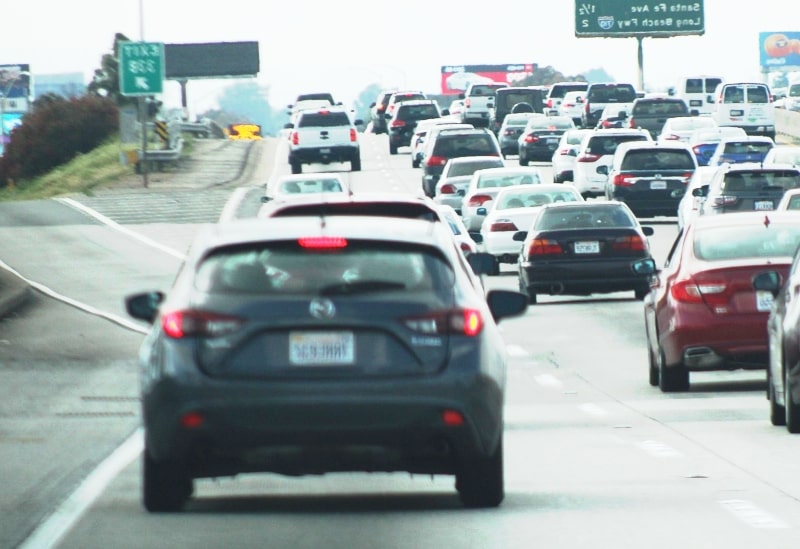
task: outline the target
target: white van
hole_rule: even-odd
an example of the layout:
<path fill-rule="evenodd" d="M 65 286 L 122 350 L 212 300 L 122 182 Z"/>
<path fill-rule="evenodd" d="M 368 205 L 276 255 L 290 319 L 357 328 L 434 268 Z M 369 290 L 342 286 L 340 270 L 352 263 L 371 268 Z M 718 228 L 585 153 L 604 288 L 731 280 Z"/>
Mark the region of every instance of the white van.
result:
<path fill-rule="evenodd" d="M 735 82 L 719 84 L 715 93 L 716 108 L 712 116 L 719 126 L 736 126 L 742 128 L 749 135 L 756 135 L 767 136 L 774 140 L 776 135 L 774 104 L 769 86 L 763 83 L 751 82 Z"/>
<path fill-rule="evenodd" d="M 684 100 L 689 107 L 690 111 L 697 111 L 699 115 L 708 115 L 714 113 L 715 93 L 717 86 L 723 82 L 723 78 L 715 76 L 689 76 L 682 79 L 676 91 L 676 95 Z"/>

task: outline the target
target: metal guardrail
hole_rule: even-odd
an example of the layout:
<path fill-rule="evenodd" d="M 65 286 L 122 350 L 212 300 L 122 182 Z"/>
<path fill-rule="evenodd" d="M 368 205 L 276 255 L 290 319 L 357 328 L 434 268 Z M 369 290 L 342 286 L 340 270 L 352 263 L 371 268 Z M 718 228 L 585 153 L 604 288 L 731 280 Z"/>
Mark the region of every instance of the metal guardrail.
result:
<path fill-rule="evenodd" d="M 142 162 L 145 162 L 149 171 L 162 169 L 166 166 L 175 164 L 180 160 L 184 142 L 182 138 L 178 137 L 172 142 L 172 146 L 167 149 L 148 149 L 144 151 L 138 150 L 138 159 L 136 163 L 136 173 L 142 173 Z"/>
<path fill-rule="evenodd" d="M 787 135 L 796 140 L 800 141 L 800 112 L 789 111 L 784 109 L 775 109 L 776 131 L 781 134 Z"/>

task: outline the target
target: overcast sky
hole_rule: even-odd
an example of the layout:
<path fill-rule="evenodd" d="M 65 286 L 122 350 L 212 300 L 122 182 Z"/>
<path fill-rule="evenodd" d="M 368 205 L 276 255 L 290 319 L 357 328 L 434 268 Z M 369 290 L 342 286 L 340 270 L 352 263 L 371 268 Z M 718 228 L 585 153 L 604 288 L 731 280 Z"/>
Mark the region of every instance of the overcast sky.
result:
<path fill-rule="evenodd" d="M 116 31 L 134 40 L 175 43 L 258 41 L 260 52 L 259 84 L 270 87 L 269 100 L 275 107 L 289 102 L 300 92 L 327 91 L 349 103 L 370 83 L 438 93 L 441 65 L 537 63 L 573 75 L 592 68 L 603 68 L 617 80 L 638 83 L 636 39 L 575 38 L 575 3 L 571 0 L 484 2 L 448 2 L 433 0 L 405 0 L 398 2 L 351 0 L 232 0 L 225 2 L 178 0 L 26 0 L 5 6 L 0 44 L 0 64 L 29 63 L 33 75 L 80 72 L 88 83 L 103 54 L 110 52 Z M 684 74 L 715 74 L 730 79 L 760 79 L 758 34 L 762 32 L 800 31 L 798 0 L 762 0 L 746 8 L 741 0 L 705 0 L 705 35 L 644 40 L 644 85 L 658 89 L 674 82 Z M 217 80 L 189 82 L 189 108 L 196 112 L 212 107 L 221 89 L 236 81 Z M 180 105 L 178 86 L 169 82 L 162 100 L 171 105 Z"/>

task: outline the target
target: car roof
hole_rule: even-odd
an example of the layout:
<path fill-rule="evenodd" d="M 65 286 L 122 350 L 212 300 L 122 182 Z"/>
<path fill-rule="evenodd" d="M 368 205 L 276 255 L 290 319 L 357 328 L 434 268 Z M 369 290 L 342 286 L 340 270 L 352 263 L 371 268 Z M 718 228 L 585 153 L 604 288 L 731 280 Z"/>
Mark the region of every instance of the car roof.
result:
<path fill-rule="evenodd" d="M 471 156 L 456 157 L 448 159 L 446 163 L 452 163 L 456 164 L 465 163 L 471 163 L 487 161 L 493 161 L 502 160 L 499 156 L 493 155 L 477 155 Z"/>
<path fill-rule="evenodd" d="M 349 216 L 322 217 L 318 216 L 298 216 L 289 218 L 243 219 L 208 225 L 202 228 L 193 247 L 193 255 L 204 255 L 204 250 L 240 244 L 289 240 L 306 236 L 339 236 L 365 240 L 430 245 L 449 250 L 448 245 L 452 248 L 452 234 L 450 228 L 441 223 L 417 219 L 408 219 Z"/>
<path fill-rule="evenodd" d="M 796 225 L 798 222 L 798 215 L 796 211 L 786 211 L 770 210 L 768 211 L 740 211 L 727 213 L 723 215 L 701 215 L 694 218 L 691 225 L 696 228 L 700 228 L 712 226 L 732 226 L 751 225 L 755 227 L 763 227 L 768 226 L 774 223 Z"/>
<path fill-rule="evenodd" d="M 661 142 L 657 141 L 630 141 L 628 142 L 620 143 L 615 150 L 624 152 L 631 149 L 674 150 L 688 151 L 692 152 L 691 147 L 687 144 L 682 142 L 672 141 Z"/>
<path fill-rule="evenodd" d="M 441 220 L 436 203 L 425 195 L 410 195 L 395 193 L 371 193 L 335 193 L 299 195 L 286 198 L 281 197 L 264 204 L 258 214 L 261 219 L 269 217 L 290 217 L 314 214 L 326 214 L 330 216 L 340 216 L 345 215 L 366 217 L 383 216 L 396 218 L 415 217 L 423 216 L 428 218 Z"/>

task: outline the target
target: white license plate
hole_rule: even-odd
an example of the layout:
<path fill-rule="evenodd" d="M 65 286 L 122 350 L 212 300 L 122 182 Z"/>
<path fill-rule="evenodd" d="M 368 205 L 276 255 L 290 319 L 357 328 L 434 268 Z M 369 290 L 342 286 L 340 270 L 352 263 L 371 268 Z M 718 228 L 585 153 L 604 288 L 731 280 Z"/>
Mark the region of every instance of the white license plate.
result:
<path fill-rule="evenodd" d="M 574 252 L 577 254 L 597 254 L 600 250 L 598 241 L 579 241 L 574 243 Z"/>
<path fill-rule="evenodd" d="M 690 106 L 702 106 L 702 101 L 700 100 L 690 100 Z"/>
<path fill-rule="evenodd" d="M 773 294 L 770 292 L 761 290 L 756 292 L 757 310 L 761 312 L 770 311 L 772 307 L 773 303 Z"/>
<path fill-rule="evenodd" d="M 354 334 L 350 332 L 338 332 L 291 332 L 289 336 L 289 359 L 291 365 L 351 365 L 355 363 L 355 351 Z"/>
<path fill-rule="evenodd" d="M 744 115 L 744 111 L 742 110 L 730 110 L 730 116 L 735 117 L 740 117 Z"/>
<path fill-rule="evenodd" d="M 321 150 L 320 148 L 320 153 L 323 154 L 330 154 L 331 150 L 330 148 L 322 148 Z"/>
<path fill-rule="evenodd" d="M 755 201 L 754 204 L 754 209 L 758 211 L 759 210 L 773 210 L 774 208 L 774 203 L 771 201 Z"/>
<path fill-rule="evenodd" d="M 547 141 L 546 141 L 548 145 L 557 145 L 559 141 L 559 138 L 547 138 Z"/>
<path fill-rule="evenodd" d="M 662 190 L 667 188 L 667 182 L 665 181 L 651 181 L 650 184 L 650 189 L 655 190 Z"/>

